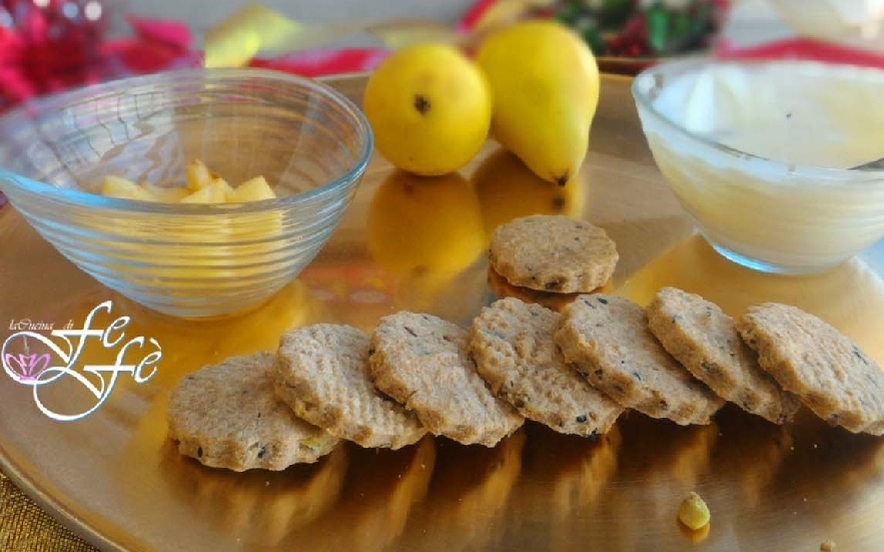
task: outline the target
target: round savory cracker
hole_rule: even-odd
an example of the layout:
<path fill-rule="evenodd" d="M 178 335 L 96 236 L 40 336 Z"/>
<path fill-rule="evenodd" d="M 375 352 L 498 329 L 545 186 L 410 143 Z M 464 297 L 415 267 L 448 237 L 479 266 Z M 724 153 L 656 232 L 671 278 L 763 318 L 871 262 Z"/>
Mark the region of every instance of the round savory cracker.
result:
<path fill-rule="evenodd" d="M 474 320 L 470 330 L 470 350 L 479 374 L 489 385 L 494 394 L 510 403 L 523 417 L 539 422 L 560 433 L 588 436 L 607 433 L 623 411 L 620 405 L 590 385 L 573 367 L 566 363 L 553 338 L 559 322 L 560 314 L 536 304 L 530 304 L 514 298 L 505 298 L 485 307 Z"/>
<path fill-rule="evenodd" d="M 745 342 L 758 353 L 759 363 L 783 388 L 799 397 L 803 404 L 825 421 L 856 433 L 884 434 L 884 373 L 876 363 L 845 335 L 819 318 L 793 306 L 776 303 L 766 303 L 750 307 L 737 322 L 736 327 Z"/>
<path fill-rule="evenodd" d="M 496 398 L 479 375 L 467 351 L 467 332 L 455 324 L 431 315 L 401 311 L 382 318 L 371 336 L 370 369 L 374 383 L 382 391 L 415 412 L 425 427 L 433 434 L 445 436 L 462 444 L 480 444 L 491 447 L 523 425 L 524 419 L 508 404 Z"/>
<path fill-rule="evenodd" d="M 277 356 L 266 351 L 249 356 L 231 357 L 216 365 L 207 366 L 184 377 L 171 394 L 167 414 L 169 434 L 181 454 L 195 458 L 204 465 L 242 471 L 258 468 L 277 471 L 299 463 L 313 463 L 333 450 L 340 440 L 296 417 L 289 407 L 277 399 L 273 389 L 272 376 Z"/>
<path fill-rule="evenodd" d="M 558 312 L 565 306 L 581 295 L 581 293 L 562 293 L 542 291 L 529 288 L 512 285 L 489 264 L 488 271 L 488 284 L 497 299 L 512 297 L 528 303 L 534 303 Z M 607 293 L 612 290 L 610 280 L 602 286 L 591 291 L 593 293 Z"/>
<path fill-rule="evenodd" d="M 671 287 L 664 287 L 659 290 L 646 308 L 649 328 L 664 348 L 692 374 L 725 400 L 732 402 L 746 411 L 778 424 L 790 422 L 802 404 L 796 396 L 783 390 L 758 364 L 757 355 L 744 343 L 736 329 L 734 320 L 713 303 L 695 294 Z"/>
<path fill-rule="evenodd" d="M 282 336 L 277 354 L 277 367 L 274 380 L 277 397 L 292 408 L 296 415 L 340 438 L 348 440 L 367 448 L 375 447 L 397 449 L 417 442 L 426 434 L 426 430 L 414 414 L 393 400 L 379 393 L 371 381 L 368 369 L 369 336 L 364 332 L 351 326 L 331 324 L 315 324 L 290 331 Z"/>
<path fill-rule="evenodd" d="M 598 294 L 583 296 L 563 309 L 560 325 L 555 338 L 567 361 L 573 363 L 592 385 L 627 408 L 632 408 L 654 418 L 666 418 L 680 425 L 709 424 L 712 416 L 725 402 L 698 380 L 666 352 L 649 330 L 643 308 L 625 298 Z"/>
<path fill-rule="evenodd" d="M 489 250 L 489 261 L 494 270 L 513 285 L 542 291 L 562 293 L 588 293 L 605 284 L 611 277 L 619 257 L 615 244 L 602 229 L 587 222 L 562 215 L 532 215 L 513 220 L 498 227 L 492 235 Z"/>

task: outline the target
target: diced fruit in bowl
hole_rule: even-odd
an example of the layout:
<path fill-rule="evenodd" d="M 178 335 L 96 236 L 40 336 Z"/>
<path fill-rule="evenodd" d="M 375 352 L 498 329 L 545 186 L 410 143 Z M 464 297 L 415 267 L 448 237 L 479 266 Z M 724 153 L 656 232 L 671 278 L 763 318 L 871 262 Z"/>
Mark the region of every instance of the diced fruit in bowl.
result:
<path fill-rule="evenodd" d="M 142 183 L 141 187 L 148 192 L 160 202 L 176 203 L 181 201 L 191 193 L 187 188 L 179 187 L 165 187 L 149 183 Z M 113 193 L 105 193 L 105 195 L 116 197 Z M 106 179 L 114 177 L 107 177 Z"/>
<path fill-rule="evenodd" d="M 197 191 L 214 182 L 226 182 L 217 175 L 211 172 L 205 164 L 199 160 L 194 160 L 188 164 L 185 170 L 187 187 L 189 190 Z"/>
<path fill-rule="evenodd" d="M 132 181 L 120 177 L 112 176 L 107 176 L 101 189 L 102 195 L 124 199 L 128 199 L 146 201 L 158 201 L 157 197 L 149 190 Z"/>
<path fill-rule="evenodd" d="M 229 196 L 234 190 L 227 182 L 221 181 L 215 181 L 181 199 L 181 203 L 192 203 L 211 204 L 226 203 Z"/>
<path fill-rule="evenodd" d="M 209 204 L 242 203 L 278 198 L 263 175 L 252 178 L 233 188 L 225 179 L 212 171 L 200 160 L 194 160 L 187 165 L 185 172 L 186 186 L 174 186 L 166 187 L 151 183 L 137 183 L 118 176 L 110 175 L 106 177 L 100 192 L 105 196 L 145 201 L 190 204 Z M 177 268 L 166 268 L 152 272 L 155 277 L 186 277 L 192 279 L 209 276 L 216 270 L 217 259 L 213 253 L 226 252 L 225 241 L 235 242 L 252 241 L 256 243 L 241 246 L 242 250 L 249 254 L 254 263 L 268 262 L 272 249 L 267 243 L 282 227 L 280 215 L 272 213 L 257 213 L 248 215 L 247 225 L 232 225 L 226 217 L 220 216 L 212 219 L 198 232 L 186 227 L 174 230 L 178 244 L 199 244 L 208 242 L 215 243 L 202 248 L 190 261 L 190 266 Z M 131 251 L 130 259 L 137 260 L 140 246 L 136 243 L 128 245 Z M 139 231 L 132 225 L 127 225 L 129 237 L 139 237 Z"/>
<path fill-rule="evenodd" d="M 103 195 L 110 197 L 148 201 L 212 204 L 257 201 L 277 198 L 276 194 L 263 176 L 254 177 L 234 188 L 225 180 L 209 170 L 201 160 L 195 160 L 186 167 L 186 187 L 175 186 L 165 187 L 150 183 L 139 184 L 121 177 L 111 175 L 107 176 L 101 189 Z"/>
<path fill-rule="evenodd" d="M 237 202 L 256 201 L 270 199 L 275 199 L 276 195 L 266 180 L 263 176 L 258 176 L 247 181 L 239 185 L 227 199 L 231 202 Z"/>

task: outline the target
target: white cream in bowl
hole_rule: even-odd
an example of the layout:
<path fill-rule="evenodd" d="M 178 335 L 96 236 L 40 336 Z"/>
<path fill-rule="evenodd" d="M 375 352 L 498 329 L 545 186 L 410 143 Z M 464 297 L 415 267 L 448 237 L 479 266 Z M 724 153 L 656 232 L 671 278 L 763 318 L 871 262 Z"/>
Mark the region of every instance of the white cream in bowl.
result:
<path fill-rule="evenodd" d="M 884 71 L 806 62 L 786 61 L 759 63 L 675 62 L 654 67 L 637 76 L 633 89 L 642 125 L 655 159 L 668 184 L 712 245 L 729 258 L 754 268 L 773 272 L 796 273 L 816 272 L 836 265 L 884 237 L 884 171 L 867 172 L 848 169 L 884 156 Z"/>

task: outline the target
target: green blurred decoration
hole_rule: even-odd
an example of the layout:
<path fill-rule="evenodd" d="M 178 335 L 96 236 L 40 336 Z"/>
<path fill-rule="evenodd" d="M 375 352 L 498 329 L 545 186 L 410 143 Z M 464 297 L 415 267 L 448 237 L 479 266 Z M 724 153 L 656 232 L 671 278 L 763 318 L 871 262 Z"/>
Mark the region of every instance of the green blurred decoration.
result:
<path fill-rule="evenodd" d="M 707 47 L 711 39 L 719 29 L 728 6 L 728 0 L 561 0 L 546 10 L 549 15 L 567 24 L 579 32 L 597 55 L 624 57 L 657 57 L 689 52 Z"/>

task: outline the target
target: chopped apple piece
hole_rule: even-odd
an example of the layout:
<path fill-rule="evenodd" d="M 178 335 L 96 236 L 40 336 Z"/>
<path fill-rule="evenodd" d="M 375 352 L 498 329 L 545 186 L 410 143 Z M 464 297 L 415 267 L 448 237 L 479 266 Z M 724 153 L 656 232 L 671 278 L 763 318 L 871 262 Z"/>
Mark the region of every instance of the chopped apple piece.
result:
<path fill-rule="evenodd" d="M 276 195 L 263 176 L 258 176 L 240 184 L 228 198 L 229 203 L 255 201 L 269 199 L 275 199 Z"/>
<path fill-rule="evenodd" d="M 235 189 L 225 180 L 213 172 L 200 160 L 194 160 L 185 167 L 186 186 L 176 186 L 168 187 L 146 182 L 141 184 L 116 176 L 107 176 L 101 191 L 103 195 L 122 198 L 171 203 L 198 203 L 207 204 L 248 202 L 277 198 L 276 194 L 263 176 L 254 177 L 242 183 Z"/>
<path fill-rule="evenodd" d="M 176 245 L 157 246 L 152 250 L 176 259 L 183 249 L 187 251 L 185 265 L 157 267 L 151 274 L 157 278 L 169 277 L 197 279 L 221 277 L 229 273 L 227 251 L 232 251 L 227 244 L 236 243 L 236 255 L 245 255 L 247 261 L 260 265 L 280 255 L 271 239 L 283 229 L 282 215 L 277 212 L 257 212 L 253 213 L 237 213 L 234 225 L 228 216 L 212 214 L 194 216 L 190 225 L 178 225 L 164 230 L 164 237 Z M 200 160 L 194 160 L 185 167 L 186 186 L 164 186 L 148 182 L 138 183 L 116 176 L 107 176 L 100 191 L 103 195 L 115 197 L 170 203 L 212 204 L 248 202 L 277 198 L 276 194 L 263 176 L 257 176 L 239 184 L 235 189 Z M 134 223 L 123 232 L 132 239 L 132 259 L 142 254 L 144 246 L 135 239 L 151 237 L 145 226 Z"/>
<path fill-rule="evenodd" d="M 114 176 L 107 176 L 104 181 L 101 191 L 102 195 L 124 199 L 130 199 L 155 202 L 159 201 L 159 198 L 155 196 L 148 190 L 136 183 L 126 179 Z"/>
<path fill-rule="evenodd" d="M 186 166 L 185 173 L 187 188 L 193 191 L 198 191 L 214 181 L 221 180 L 219 176 L 211 172 L 205 164 L 199 160 L 193 160 Z"/>
<path fill-rule="evenodd" d="M 159 201 L 173 203 L 179 202 L 190 194 L 192 192 L 187 188 L 178 186 L 172 187 L 165 187 L 156 185 L 149 183 L 142 183 L 141 186 L 159 200 Z"/>
<path fill-rule="evenodd" d="M 195 203 L 210 204 L 225 203 L 227 196 L 234 191 L 225 181 L 220 180 L 211 183 L 181 199 L 181 203 Z"/>

